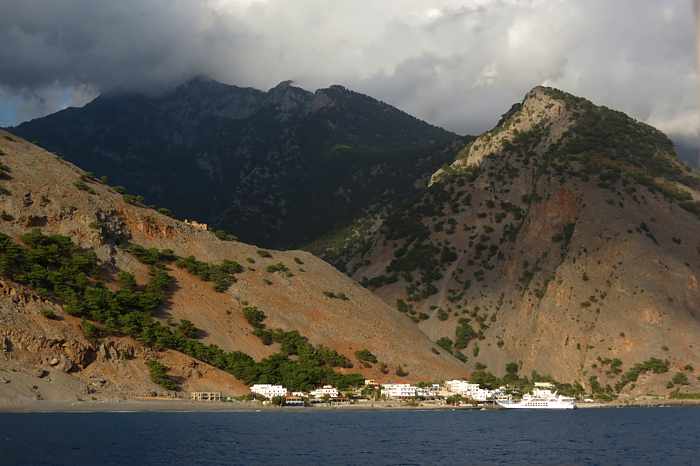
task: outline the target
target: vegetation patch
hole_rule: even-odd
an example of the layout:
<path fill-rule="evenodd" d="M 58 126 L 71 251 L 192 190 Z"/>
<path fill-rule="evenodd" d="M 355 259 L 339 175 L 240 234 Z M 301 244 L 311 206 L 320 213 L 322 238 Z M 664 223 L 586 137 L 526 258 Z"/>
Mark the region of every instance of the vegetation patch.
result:
<path fill-rule="evenodd" d="M 205 281 L 210 281 L 214 282 L 214 289 L 218 292 L 225 292 L 236 280 L 235 275 L 244 272 L 244 267 L 236 261 L 225 260 L 220 264 L 210 264 L 197 260 L 192 256 L 185 258 L 181 258 L 176 261 L 176 265 L 180 268 L 184 269 Z"/>
<path fill-rule="evenodd" d="M 59 318 L 58 317 L 52 308 L 43 308 L 40 310 L 40 314 L 45 318 L 51 320 L 56 320 Z"/>
<path fill-rule="evenodd" d="M 368 349 L 364 349 L 355 352 L 355 357 L 356 355 L 357 360 L 364 364 L 374 364 L 378 363 L 378 358 L 372 353 Z"/>
<path fill-rule="evenodd" d="M 441 337 L 443 338 L 438 339 L 436 343 L 439 346 L 448 352 L 451 353 L 453 352 L 454 343 L 453 342 L 450 338 L 446 337 Z"/>
<path fill-rule="evenodd" d="M 616 391 L 619 392 L 629 383 L 637 381 L 640 375 L 650 372 L 656 374 L 660 374 L 668 372 L 669 368 L 669 361 L 656 358 L 651 358 L 643 362 L 635 364 L 633 367 L 623 374 L 620 380 L 615 387 Z"/>
<path fill-rule="evenodd" d="M 74 182 L 74 186 L 78 189 L 82 191 L 88 192 L 90 194 L 96 194 L 96 192 L 93 188 L 89 186 L 82 180 L 77 180 L 79 181 Z"/>
<path fill-rule="evenodd" d="M 323 293 L 327 298 L 331 299 L 335 299 L 345 301 L 349 301 L 350 299 L 345 293 L 339 292 L 324 291 Z"/>
<path fill-rule="evenodd" d="M 268 265 L 265 270 L 269 273 L 278 273 L 283 274 L 289 277 L 294 276 L 286 265 L 280 262 L 277 262 L 279 263 Z"/>
<path fill-rule="evenodd" d="M 243 309 L 244 316 L 254 330 L 254 334 L 259 337 L 264 344 L 268 345 L 275 343 L 280 344 L 280 352 L 265 359 L 256 365 L 259 371 L 258 383 L 279 383 L 295 390 L 310 390 L 317 386 L 325 384 L 333 384 L 341 388 L 360 385 L 365 381 L 361 374 L 338 374 L 332 368 L 352 368 L 353 364 L 349 359 L 333 350 L 322 345 L 314 346 L 308 340 L 297 331 L 287 331 L 280 329 L 268 329 L 264 322 L 266 318 L 264 312 L 253 306 L 248 306 Z"/>
<path fill-rule="evenodd" d="M 149 374 L 152 382 L 167 390 L 175 391 L 179 390 L 179 386 L 176 381 L 171 378 L 168 374 L 169 368 L 165 366 L 157 360 L 152 359 L 147 362 L 147 366 L 149 370 Z"/>
<path fill-rule="evenodd" d="M 455 331 L 455 340 L 454 347 L 457 349 L 463 349 L 467 347 L 472 340 L 478 337 L 478 333 L 473 329 L 470 323 L 470 320 L 466 318 L 462 318 L 458 320 L 458 325 Z"/>

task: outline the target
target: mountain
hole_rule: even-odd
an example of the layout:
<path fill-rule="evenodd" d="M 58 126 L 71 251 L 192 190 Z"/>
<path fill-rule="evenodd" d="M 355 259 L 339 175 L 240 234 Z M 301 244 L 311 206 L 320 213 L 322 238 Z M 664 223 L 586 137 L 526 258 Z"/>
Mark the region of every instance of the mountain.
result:
<path fill-rule="evenodd" d="M 169 208 L 181 218 L 191 218 L 231 232 L 245 240 L 269 247 L 297 247 L 345 224 L 370 205 L 400 198 L 414 192 L 416 181 L 427 176 L 454 156 L 453 145 L 460 137 L 430 125 L 384 103 L 337 85 L 311 93 L 285 81 L 267 92 L 222 84 L 205 78 L 196 78 L 156 98 L 142 95 L 103 95 L 82 108 L 72 108 L 14 127 L 10 131 L 55 152 L 84 169 L 109 178 L 112 183 L 144 197 L 147 203 Z"/>
<path fill-rule="evenodd" d="M 243 395 L 252 381 L 282 382 L 294 387 L 331 379 L 343 383 L 358 379 L 353 373 L 378 379 L 432 380 L 465 375 L 465 365 L 435 346 L 421 331 L 370 292 L 323 261 L 306 252 L 265 250 L 236 241 L 222 241 L 199 224 L 181 222 L 140 204 L 134 196 L 124 195 L 69 163 L 9 133 L 0 130 L 0 350 L 0 402 L 13 404 L 29 399 L 112 399 L 161 392 L 174 383 L 184 390 L 211 390 Z"/>
<path fill-rule="evenodd" d="M 465 145 L 452 163 L 435 172 L 427 189 L 404 203 L 373 212 L 319 245 L 318 253 L 362 283 L 416 323 L 432 340 L 466 360 L 472 369 L 502 374 L 505 366 L 528 376 L 534 371 L 567 383 L 577 383 L 600 396 L 633 396 L 687 389 L 686 382 L 698 392 L 700 363 L 700 217 L 700 177 L 677 158 L 672 143 L 664 134 L 623 114 L 551 88 L 537 87 L 505 114 L 495 128 Z"/>

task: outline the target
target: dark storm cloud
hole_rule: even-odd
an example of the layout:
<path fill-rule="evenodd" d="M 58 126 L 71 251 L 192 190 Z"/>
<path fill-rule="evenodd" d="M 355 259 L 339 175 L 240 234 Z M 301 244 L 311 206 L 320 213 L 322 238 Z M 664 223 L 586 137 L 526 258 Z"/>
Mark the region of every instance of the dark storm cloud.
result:
<path fill-rule="evenodd" d="M 5 87 L 37 89 L 57 84 L 66 85 L 90 85 L 102 90 L 118 88 L 142 88 L 180 80 L 189 76 L 196 71 L 206 72 L 208 63 L 222 42 L 234 40 L 228 33 L 233 30 L 232 17 L 226 25 L 219 23 L 219 17 L 201 1 L 189 0 L 120 0 L 116 1 L 74 0 L 2 0 L 2 13 L 0 22 L 0 80 Z"/>
<path fill-rule="evenodd" d="M 697 74 L 695 64 L 695 27 L 691 0 L 293 0 L 0 0 L 0 118 L 19 120 L 53 111 L 65 105 L 83 103 L 98 93 L 122 88 L 153 91 L 202 73 L 227 82 L 266 88 L 289 78 L 310 89 L 340 83 L 382 99 L 423 118 L 462 133 L 475 133 L 490 127 L 510 105 L 536 84 L 550 84 L 620 109 L 691 141 L 698 138 Z"/>

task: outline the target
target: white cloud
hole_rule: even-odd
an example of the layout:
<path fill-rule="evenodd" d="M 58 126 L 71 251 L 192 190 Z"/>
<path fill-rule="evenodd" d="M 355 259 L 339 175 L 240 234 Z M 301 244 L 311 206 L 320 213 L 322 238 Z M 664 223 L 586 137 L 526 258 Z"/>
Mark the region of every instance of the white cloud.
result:
<path fill-rule="evenodd" d="M 672 131 L 681 131 L 680 119 L 691 125 L 693 120 L 684 117 L 698 112 L 695 34 L 691 0 L 357 0 L 179 0 L 175 9 L 170 0 L 79 0 L 49 3 L 38 0 L 2 0 L 14 14 L 0 19 L 0 85 L 13 90 L 15 96 L 42 94 L 44 88 L 84 86 L 105 90 L 121 87 L 151 89 L 197 74 L 208 74 L 221 81 L 266 88 L 289 78 L 310 89 L 338 83 L 378 97 L 420 117 L 462 133 L 475 133 L 490 127 L 505 110 L 533 86 L 546 83 L 627 112 Z M 52 110 L 45 104 L 36 107 L 36 114 Z"/>

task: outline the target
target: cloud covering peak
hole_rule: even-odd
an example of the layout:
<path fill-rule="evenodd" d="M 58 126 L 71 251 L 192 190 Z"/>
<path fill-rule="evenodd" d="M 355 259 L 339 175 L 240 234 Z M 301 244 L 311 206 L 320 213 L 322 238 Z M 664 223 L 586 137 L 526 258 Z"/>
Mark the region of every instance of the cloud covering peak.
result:
<path fill-rule="evenodd" d="M 476 133 L 491 127 L 503 111 L 536 84 L 549 84 L 622 110 L 689 140 L 699 138 L 694 12 L 691 0 L 450 0 L 293 0 L 60 0 L 2 0 L 0 23 L 0 124 L 9 124 L 57 110 L 66 105 L 81 104 L 101 92 L 124 89 L 154 92 L 200 74 L 222 81 L 266 89 L 288 78 L 311 90 L 337 82 L 386 101 L 431 122 L 460 133 Z"/>

